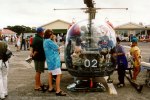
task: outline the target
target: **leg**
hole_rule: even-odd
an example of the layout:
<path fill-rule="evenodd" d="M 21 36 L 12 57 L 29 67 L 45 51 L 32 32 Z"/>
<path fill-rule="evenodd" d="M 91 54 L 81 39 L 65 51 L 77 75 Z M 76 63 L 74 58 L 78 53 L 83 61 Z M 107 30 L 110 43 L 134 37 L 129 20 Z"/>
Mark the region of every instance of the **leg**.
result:
<path fill-rule="evenodd" d="M 122 69 L 121 80 L 120 79 L 121 84 L 125 84 L 124 81 L 125 73 L 125 69 Z"/>
<path fill-rule="evenodd" d="M 121 84 L 124 84 L 125 70 L 125 69 L 123 65 L 119 67 L 121 67 L 120 70 L 120 74 L 119 72 L 120 76 L 120 79 L 119 80 Z"/>
<path fill-rule="evenodd" d="M 21 50 L 20 49 L 20 46 L 17 46 L 17 51 Z"/>
<path fill-rule="evenodd" d="M 26 50 L 26 42 L 24 42 L 24 50 Z"/>
<path fill-rule="evenodd" d="M 56 96 L 66 96 L 66 93 L 62 92 L 60 88 L 60 84 L 61 74 L 58 74 L 56 78 Z"/>
<path fill-rule="evenodd" d="M 135 66 L 133 74 L 133 80 L 137 80 L 136 79 L 140 71 L 140 66 Z"/>
<path fill-rule="evenodd" d="M 53 89 L 52 82 L 52 73 L 50 71 L 48 75 L 49 77 L 48 78 L 49 90 L 52 90 Z"/>
<path fill-rule="evenodd" d="M 35 89 L 36 89 L 40 88 L 41 84 L 40 78 L 41 72 L 36 72 L 35 79 Z"/>
<path fill-rule="evenodd" d="M 3 80 L 4 92 L 5 96 L 9 95 L 8 94 L 7 83 L 8 83 L 7 78 L 9 66 L 8 61 L 6 62 L 5 63 L 7 67 L 3 67 L 2 70 L 2 74 L 3 78 L 2 76 Z"/>
<path fill-rule="evenodd" d="M 122 74 L 121 70 L 121 66 L 118 66 L 118 71 L 117 69 L 118 73 L 118 75 L 119 85 L 121 82 L 121 72 Z"/>
<path fill-rule="evenodd" d="M 22 50 L 22 47 L 23 43 L 21 42 L 20 50 Z"/>
<path fill-rule="evenodd" d="M 59 93 L 61 91 L 60 86 L 60 82 L 61 74 L 58 74 L 56 78 L 56 93 Z"/>
<path fill-rule="evenodd" d="M 4 91 L 3 78 L 2 72 L 2 68 L 0 68 L 0 99 L 3 98 L 5 98 Z M 0 60 L 0 67 L 2 67 L 2 60 Z"/>
<path fill-rule="evenodd" d="M 41 79 L 40 81 L 41 77 L 40 79 L 41 75 L 41 72 L 44 72 L 44 65 L 45 63 L 41 61 L 42 62 L 34 60 L 35 68 L 36 72 L 35 77 L 35 89 L 37 89 L 41 88 L 42 84 L 41 83 Z"/>
<path fill-rule="evenodd" d="M 125 69 L 123 65 L 121 64 L 122 65 L 118 65 L 118 76 L 119 84 L 118 82 L 117 87 L 123 87 L 124 85 L 124 81 L 125 73 Z"/>

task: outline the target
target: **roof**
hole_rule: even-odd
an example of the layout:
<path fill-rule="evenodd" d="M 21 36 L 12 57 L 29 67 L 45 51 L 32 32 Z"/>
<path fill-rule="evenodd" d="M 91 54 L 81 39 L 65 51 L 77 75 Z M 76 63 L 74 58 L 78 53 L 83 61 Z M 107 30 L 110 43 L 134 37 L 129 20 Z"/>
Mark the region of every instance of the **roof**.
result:
<path fill-rule="evenodd" d="M 2 34 L 5 35 L 12 35 L 17 34 L 13 31 L 8 29 L 2 29 Z"/>
<path fill-rule="evenodd" d="M 44 27 L 57 22 L 63 22 L 61 23 L 72 24 L 63 20 L 58 19 L 56 20 L 51 22 L 43 25 L 39 27 Z"/>
<path fill-rule="evenodd" d="M 145 27 L 150 28 L 150 25 L 146 25 Z"/>
<path fill-rule="evenodd" d="M 115 29 L 141 29 L 145 28 L 145 26 L 131 22 L 129 22 L 122 25 L 118 25 L 120 26 L 115 27 Z"/>

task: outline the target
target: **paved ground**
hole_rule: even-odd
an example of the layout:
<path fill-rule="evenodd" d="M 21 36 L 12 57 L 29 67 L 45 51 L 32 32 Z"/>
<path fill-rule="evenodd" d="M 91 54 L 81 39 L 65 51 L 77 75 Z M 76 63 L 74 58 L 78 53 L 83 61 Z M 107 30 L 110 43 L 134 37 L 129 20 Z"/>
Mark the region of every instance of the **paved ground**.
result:
<path fill-rule="evenodd" d="M 69 94 L 65 97 L 57 97 L 56 98 L 55 93 L 50 93 L 46 92 L 44 93 L 36 91 L 34 91 L 34 76 L 35 72 L 33 66 L 25 62 L 25 58 L 27 58 L 29 53 L 29 51 L 24 51 L 16 52 L 15 47 L 12 45 L 10 45 L 11 50 L 13 51 L 14 55 L 10 60 L 10 66 L 8 80 L 9 80 L 8 83 L 9 95 L 6 100 L 150 100 L 150 88 L 148 88 L 145 84 L 141 94 L 137 93 L 127 80 L 128 79 L 125 80 L 126 86 L 122 88 L 116 88 L 117 92 L 119 94 L 115 95 L 110 95 L 108 91 L 108 90 L 105 92 L 72 92 L 68 90 L 67 89 L 66 87 L 73 82 L 73 78 L 67 71 L 63 72 L 61 83 L 62 90 L 63 90 Z M 142 48 L 142 53 L 144 61 L 148 61 L 149 60 L 150 52 L 150 43 L 139 43 L 141 50 Z M 139 78 L 140 82 L 143 83 L 144 83 L 145 77 L 146 72 L 144 71 L 140 73 Z M 48 75 L 46 71 L 43 75 L 42 73 L 42 82 L 46 84 L 47 84 L 47 77 Z M 115 87 L 116 87 L 117 79 L 117 74 L 115 71 L 114 74 L 111 76 L 113 80 Z M 122 44 L 129 45 L 129 43 L 128 43 L 124 43 Z"/>

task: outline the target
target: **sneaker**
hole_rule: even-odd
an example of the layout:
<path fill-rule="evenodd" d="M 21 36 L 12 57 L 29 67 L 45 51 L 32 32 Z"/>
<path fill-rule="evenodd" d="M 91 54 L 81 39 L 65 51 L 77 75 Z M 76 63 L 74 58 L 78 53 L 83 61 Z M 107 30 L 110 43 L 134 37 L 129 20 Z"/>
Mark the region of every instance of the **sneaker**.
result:
<path fill-rule="evenodd" d="M 4 100 L 5 98 L 5 96 L 3 94 L 0 98 L 0 100 Z"/>
<path fill-rule="evenodd" d="M 8 95 L 8 93 L 3 94 L 5 95 L 5 99 Z"/>
<path fill-rule="evenodd" d="M 124 85 L 126 84 L 118 83 L 117 86 L 119 88 L 126 86 Z"/>

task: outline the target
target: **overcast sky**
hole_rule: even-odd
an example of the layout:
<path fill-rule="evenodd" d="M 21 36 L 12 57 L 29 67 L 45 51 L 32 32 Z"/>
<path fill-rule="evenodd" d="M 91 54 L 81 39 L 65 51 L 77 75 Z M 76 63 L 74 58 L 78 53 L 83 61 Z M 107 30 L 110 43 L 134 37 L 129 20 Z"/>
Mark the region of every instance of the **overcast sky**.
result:
<path fill-rule="evenodd" d="M 0 0 L 0 28 L 2 28 L 13 25 L 23 25 L 33 27 L 37 27 L 55 20 L 60 19 L 64 20 L 65 21 L 71 22 L 74 17 L 76 21 L 84 20 L 82 19 L 87 19 L 87 14 L 86 14 L 82 11 L 78 10 L 68 11 L 55 11 L 52 9 L 57 8 L 81 8 L 86 7 L 86 6 L 83 1 L 84 0 Z M 104 21 L 107 17 L 114 25 L 115 26 L 130 22 L 130 21 L 136 23 L 142 22 L 145 26 L 150 24 L 150 14 L 149 9 L 150 11 L 150 5 L 149 0 L 94 0 L 96 4 L 95 3 L 95 7 L 102 8 L 108 8 L 112 7 L 113 8 L 118 7 L 116 8 L 124 7 L 122 8 L 127 8 L 130 10 L 98 10 L 96 15 L 96 19 L 99 19 L 100 21 Z"/>

